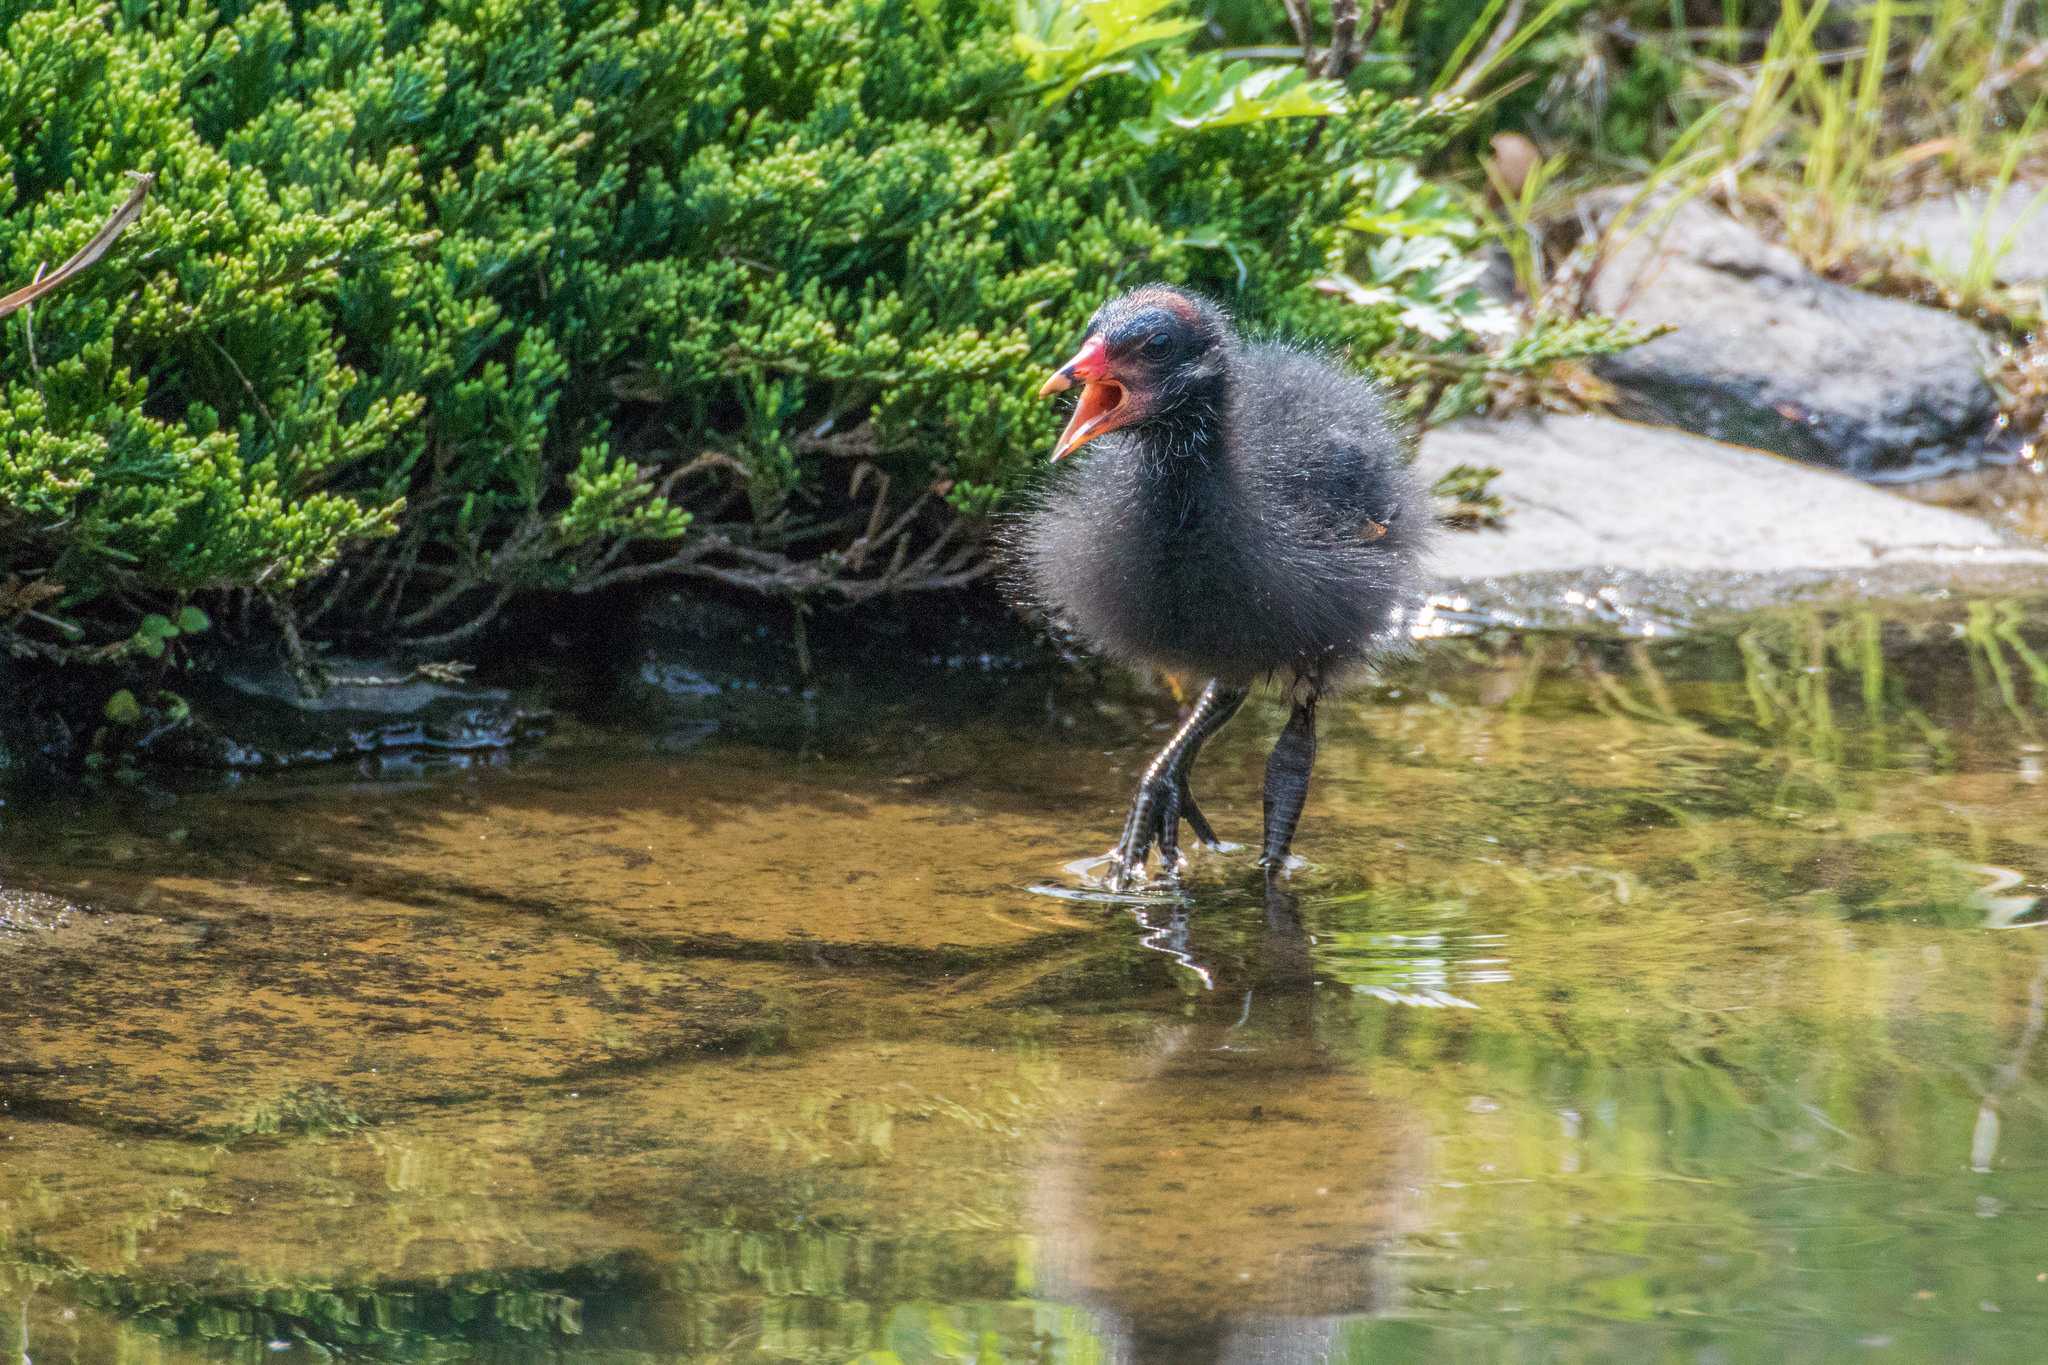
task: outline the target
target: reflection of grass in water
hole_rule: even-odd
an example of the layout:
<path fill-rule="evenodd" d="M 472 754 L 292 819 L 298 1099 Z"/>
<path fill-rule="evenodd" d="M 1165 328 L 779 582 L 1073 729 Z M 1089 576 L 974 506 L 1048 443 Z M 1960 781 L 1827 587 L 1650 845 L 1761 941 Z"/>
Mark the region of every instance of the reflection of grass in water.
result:
<path fill-rule="evenodd" d="M 2012 748 L 2034 737 L 2048 691 L 2034 618 L 2018 603 L 1988 603 L 1918 628 L 1863 610 L 1776 613 L 1746 622 L 1730 642 L 1646 648 L 1576 644 L 1523 652 L 1497 711 L 1458 707 L 1402 733 L 1422 749 L 1486 755 L 1449 791 L 1407 796 L 1407 810 L 1454 802 L 1431 846 L 1472 848 L 1479 831 L 1501 854 L 1432 863 L 1424 896 L 1398 884 L 1344 896 L 1333 945 L 1361 932 L 1413 932 L 1428 907 L 1459 906 L 1469 928 L 1497 933 L 1504 979 L 1467 993 L 1475 1010 L 1329 1006 L 1323 1023 L 1385 1085 L 1405 1083 L 1436 1142 L 1435 1224 L 1458 1230 L 1455 1245 L 1412 1252 L 1410 1301 L 1468 1329 L 1509 1310 L 1524 1332 L 1550 1330 L 1564 1359 L 1638 1359 L 1684 1349 L 1682 1323 L 1712 1324 L 1696 1338 L 1735 1358 L 1780 1358 L 1790 1325 L 1888 1322 L 1921 1291 L 1942 1302 L 1948 1331 L 1979 1302 L 2031 1301 L 2042 1248 L 2024 1219 L 1985 1212 L 2041 1198 L 2048 1137 L 2038 1082 L 2030 1085 L 2029 1122 L 1983 1185 L 1956 1188 L 1988 1077 L 2007 1062 L 2042 945 L 2022 935 L 1985 932 L 1984 861 L 2048 868 L 2048 845 L 2010 796 Z M 1413 1322 L 1352 1325 L 1345 1346 L 1361 1360 L 1443 1346 Z M 1917 1200 L 1926 1244 L 1971 1249 L 1957 1261 L 1898 1257 L 1899 1203 Z M 1522 753 L 1501 745 L 1515 711 L 1544 714 L 1546 745 Z M 1800 1266 L 1808 1289 L 1779 1281 L 1787 1264 Z M 2030 1358 L 1993 1344 L 1979 1358 Z"/>
<path fill-rule="evenodd" d="M 1983 673 L 1987 671 L 2007 712 L 2030 738 L 2040 733 L 2029 710 L 2042 707 L 2048 695 L 2048 664 L 2030 647 L 2018 630 L 2018 611 L 2014 603 L 1971 602 L 1963 635 L 1972 648 L 1973 672 L 1977 672 L 1981 687 Z M 2006 648 L 2011 647 L 2018 663 L 2030 673 L 2033 684 L 2032 697 L 2022 700 L 2012 662 L 2006 658 Z M 1977 671 L 1977 660 L 1981 657 L 1984 671 Z"/>
<path fill-rule="evenodd" d="M 1354 1064 L 1402 1093 L 1436 1143 L 1431 1225 L 1457 1231 L 1440 1251 L 1426 1239 L 1409 1264 L 1416 1304 L 1471 1326 L 1511 1307 L 1524 1324 L 1667 1321 L 1695 1314 L 1755 1319 L 1761 1306 L 1782 1316 L 1757 1331 L 1783 1330 L 1787 1286 L 1771 1282 L 1788 1263 L 1808 1268 L 1810 1312 L 1833 1321 L 1879 1319 L 1920 1290 L 1971 1294 L 1951 1312 L 2017 1291 L 1997 1265 L 2036 1267 L 2040 1250 L 2023 1217 L 1984 1223 L 1978 1208 L 1985 1191 L 2005 1202 L 2039 1197 L 2048 1151 L 2035 1083 L 2023 1134 L 2001 1154 L 2007 1178 L 1934 1196 L 1967 1151 L 1984 1082 L 2018 1031 L 2013 1003 L 2033 962 L 2017 935 L 1948 935 L 1921 923 L 1845 930 L 1796 908 L 1781 913 L 1776 930 L 1671 920 L 1652 897 L 1638 897 L 1634 920 L 1590 921 L 1585 907 L 1551 934 L 1497 910 L 1513 981 L 1470 993 L 1476 1011 L 1327 1006 L 1328 1035 L 1348 1027 Z M 1925 1267 L 1885 1263 L 1882 1247 L 1899 1235 L 1897 1205 L 1926 1197 L 1921 1233 L 1996 1245 L 2006 1260 Z M 1359 1328 L 1359 1345 L 1382 1341 L 1382 1328 Z M 1822 1281 L 1846 1257 L 1856 1269 Z M 1562 1358 L 1609 1358 L 1580 1348 Z"/>
<path fill-rule="evenodd" d="M 300 1283 L 230 1286 L 89 1273 L 49 1257 L 0 1251 L 0 1282 L 12 1300 L 33 1291 L 106 1313 L 122 1324 L 121 1335 L 189 1343 L 231 1359 L 267 1359 L 281 1342 L 311 1347 L 315 1356 L 410 1361 L 498 1358 L 493 1351 L 545 1352 L 548 1359 L 673 1357 L 837 1362 L 1001 1359 L 1002 1343 L 1059 1343 L 1062 1360 L 1084 1362 L 1106 1359 L 1085 1311 L 1032 1301 L 1031 1246 L 1017 1237 L 886 1239 L 834 1232 L 766 1233 L 705 1227 L 678 1231 L 660 1267 L 629 1255 L 552 1270 L 510 1270 L 350 1287 Z"/>
<path fill-rule="evenodd" d="M 1966 603 L 1959 623 L 1952 608 L 1916 618 L 1867 607 L 1781 609 L 1748 618 L 1727 637 L 1709 636 L 1664 644 L 1516 639 L 1491 647 L 1472 644 L 1446 658 L 1519 671 L 1507 709 L 1583 708 L 1649 725 L 1753 739 L 1775 750 L 1794 750 L 1827 764 L 1882 762 L 1895 744 L 1932 745 L 1940 765 L 1954 760 L 1948 730 L 1955 721 L 1975 718 L 1970 708 L 1993 704 L 2030 735 L 2048 704 L 2048 664 L 2037 641 L 2043 634 L 2040 604 L 2008 599 Z M 1970 685 L 1960 691 L 1951 685 L 1965 675 Z"/>
<path fill-rule="evenodd" d="M 73 1272 L 55 1277 L 45 1287 L 61 1287 L 69 1300 L 114 1316 L 130 1331 L 148 1337 L 194 1343 L 235 1358 L 260 1358 L 279 1342 L 308 1344 L 320 1359 L 336 1354 L 391 1360 L 436 1360 L 466 1358 L 437 1345 L 568 1341 L 583 1335 L 586 1302 L 654 1288 L 646 1269 L 622 1262 L 579 1267 L 561 1273 L 490 1271 L 436 1283 L 403 1283 L 360 1288 L 309 1284 L 220 1286 Z"/>

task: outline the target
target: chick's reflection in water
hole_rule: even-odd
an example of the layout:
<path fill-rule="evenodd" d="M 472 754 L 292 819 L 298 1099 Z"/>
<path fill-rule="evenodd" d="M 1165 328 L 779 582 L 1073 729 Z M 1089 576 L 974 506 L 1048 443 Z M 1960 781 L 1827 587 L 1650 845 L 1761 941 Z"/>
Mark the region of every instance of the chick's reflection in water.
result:
<path fill-rule="evenodd" d="M 1311 945 L 1293 895 L 1268 880 L 1263 932 L 1231 945 L 1219 910 L 1205 913 L 1216 947 L 1201 944 L 1202 923 L 1171 925 L 1156 944 L 1210 980 L 1195 996 L 1190 1016 L 1161 1028 L 1133 1077 L 1051 1144 L 1037 1179 L 1032 1209 L 1043 1293 L 1093 1309 L 1120 1362 L 1271 1363 L 1324 1360 L 1341 1320 L 1384 1308 L 1389 1284 L 1383 1252 L 1414 1223 L 1424 1144 L 1409 1116 L 1319 1042 Z"/>

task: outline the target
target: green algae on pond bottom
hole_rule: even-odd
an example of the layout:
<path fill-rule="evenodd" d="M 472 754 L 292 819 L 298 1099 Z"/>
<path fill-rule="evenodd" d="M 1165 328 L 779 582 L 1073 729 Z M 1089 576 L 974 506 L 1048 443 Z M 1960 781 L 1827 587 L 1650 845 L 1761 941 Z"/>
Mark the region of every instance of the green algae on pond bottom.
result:
<path fill-rule="evenodd" d="M 0 839 L 0 1338 L 40 1365 L 130 1360 L 1049 1361 L 2037 1359 L 2048 1322 L 2047 829 L 2048 611 L 2036 603 L 1771 614 L 1660 647 L 1531 636 L 1438 643 L 1369 692 L 1333 705 L 1294 885 L 1263 895 L 1240 854 L 1198 863 L 1190 903 L 1111 911 L 1029 890 L 1108 841 L 1156 714 L 1035 679 L 978 684 L 1019 704 L 932 714 L 913 698 L 878 699 L 868 722 L 797 730 L 781 748 L 732 723 L 679 754 L 631 733 L 576 727 L 520 761 L 387 782 L 349 773 L 87 809 L 7 810 Z M 1255 703 L 1201 761 L 1196 782 L 1219 829 L 1248 834 L 1275 705 Z"/>

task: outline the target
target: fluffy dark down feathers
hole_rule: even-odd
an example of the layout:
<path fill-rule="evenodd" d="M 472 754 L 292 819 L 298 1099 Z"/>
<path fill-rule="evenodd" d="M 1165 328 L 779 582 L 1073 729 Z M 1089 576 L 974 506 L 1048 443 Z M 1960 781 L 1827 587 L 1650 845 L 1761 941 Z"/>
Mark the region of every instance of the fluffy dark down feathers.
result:
<path fill-rule="evenodd" d="M 1402 428 L 1377 387 L 1311 354 L 1281 345 L 1248 343 L 1227 337 L 1214 415 L 1201 423 L 1142 423 L 1099 439 L 1059 468 L 1009 535 L 1013 589 L 1098 652 L 1127 663 L 1235 684 L 1290 671 L 1323 680 L 1400 641 L 1399 616 L 1417 598 L 1432 516 L 1426 492 L 1407 466 Z"/>

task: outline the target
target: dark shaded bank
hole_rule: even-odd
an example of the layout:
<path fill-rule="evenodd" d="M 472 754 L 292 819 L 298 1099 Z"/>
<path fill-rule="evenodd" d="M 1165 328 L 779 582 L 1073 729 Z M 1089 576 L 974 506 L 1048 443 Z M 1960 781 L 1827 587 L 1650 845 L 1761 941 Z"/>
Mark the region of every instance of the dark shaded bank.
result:
<path fill-rule="evenodd" d="M 1008 715 L 1024 720 L 1075 705 L 1166 716 L 1175 709 L 1177 680 L 1137 674 L 1086 656 L 1044 623 L 1023 618 L 988 587 L 816 612 L 753 596 L 668 588 L 525 610 L 477 645 L 473 664 L 359 650 L 320 654 L 320 677 L 309 687 L 269 641 L 212 639 L 144 677 L 131 670 L 54 667 L 0 658 L 0 792 L 17 800 L 136 784 L 176 790 L 236 782 L 248 775 L 336 766 L 386 776 L 495 762 L 560 730 L 631 729 L 680 754 L 716 732 L 781 746 L 873 716 L 943 727 Z M 1959 596 L 2022 601 L 2042 590 L 2037 551 L 1999 546 L 1958 550 L 1948 562 L 1796 572 L 1780 563 L 1741 573 L 1656 564 L 1530 571 L 1563 557 L 1552 542 L 1579 544 L 1584 527 L 1553 528 L 1540 498 L 1507 530 L 1446 537 L 1446 575 L 1414 626 L 1423 653 L 1459 640 L 1557 637 L 1586 643 L 1699 634 L 1712 639 L 1780 602 L 1818 610 L 1876 607 L 1900 622 L 1942 615 Z M 1612 554 L 1617 542 L 1593 541 L 1593 554 Z M 1901 514 L 1949 516 L 1900 503 Z"/>
<path fill-rule="evenodd" d="M 158 780 L 186 786 L 253 773 L 353 763 L 386 768 L 484 761 L 542 738 L 565 720 L 601 724 L 641 720 L 670 728 L 674 744 L 687 745 L 694 724 L 773 728 L 814 724 L 819 710 L 862 707 L 884 697 L 916 697 L 940 716 L 995 704 L 1020 677 L 1042 686 L 1124 684 L 1011 611 L 992 589 L 916 596 L 839 610 L 812 610 L 752 595 L 668 589 L 596 600 L 535 605 L 514 616 L 459 662 L 374 651 L 372 641 L 317 655 L 318 672 L 306 676 L 292 669 L 280 644 L 266 637 L 208 640 L 150 670 L 58 666 L 0 658 L 0 789 L 26 795 L 100 781 Z"/>

